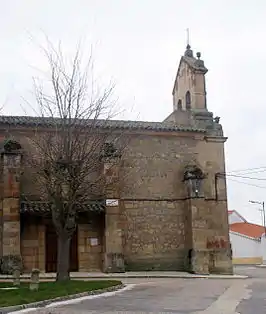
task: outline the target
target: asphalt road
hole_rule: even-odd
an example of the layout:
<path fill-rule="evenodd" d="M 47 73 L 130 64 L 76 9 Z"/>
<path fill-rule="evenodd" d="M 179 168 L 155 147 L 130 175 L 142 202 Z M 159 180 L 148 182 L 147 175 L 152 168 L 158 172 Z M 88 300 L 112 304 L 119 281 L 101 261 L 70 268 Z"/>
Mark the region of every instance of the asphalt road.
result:
<path fill-rule="evenodd" d="M 49 313 L 82 314 L 92 313 L 96 314 L 119 313 L 123 314 L 138 313 L 154 313 L 205 314 L 266 314 L 266 268 L 262 269 L 251 267 L 237 267 L 235 273 L 242 274 L 247 274 L 252 277 L 248 279 L 222 279 L 218 280 L 214 279 L 130 279 L 124 280 L 125 283 L 136 284 L 132 289 L 109 297 L 102 297 L 81 302 L 76 304 L 61 306 L 54 308 L 40 309 L 33 312 L 47 314 Z"/>

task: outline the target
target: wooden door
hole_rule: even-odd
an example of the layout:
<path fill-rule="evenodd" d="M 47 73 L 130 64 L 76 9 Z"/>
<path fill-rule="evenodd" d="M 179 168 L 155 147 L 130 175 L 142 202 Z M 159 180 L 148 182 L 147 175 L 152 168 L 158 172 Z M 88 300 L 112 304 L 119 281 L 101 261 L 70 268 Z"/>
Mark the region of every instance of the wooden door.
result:
<path fill-rule="evenodd" d="M 57 236 L 53 226 L 51 225 L 47 225 L 46 228 L 46 271 L 47 273 L 52 272 L 56 272 L 57 268 L 57 254 L 58 250 L 57 241 Z M 70 247 L 70 272 L 74 272 L 78 271 L 78 261 L 77 240 L 77 232 L 76 230 L 72 237 Z"/>
<path fill-rule="evenodd" d="M 77 232 L 77 228 L 73 235 L 71 240 L 70 249 L 70 271 L 73 272 L 77 272 L 79 267 L 78 266 L 78 243 Z"/>

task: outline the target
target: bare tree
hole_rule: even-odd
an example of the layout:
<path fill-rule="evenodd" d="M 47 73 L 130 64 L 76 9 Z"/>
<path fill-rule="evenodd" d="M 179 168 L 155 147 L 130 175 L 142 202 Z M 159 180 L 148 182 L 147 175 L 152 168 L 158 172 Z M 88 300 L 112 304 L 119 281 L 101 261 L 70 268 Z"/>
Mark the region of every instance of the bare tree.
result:
<path fill-rule="evenodd" d="M 104 198 L 106 186 L 106 182 L 103 172 L 103 158 L 109 158 L 109 164 L 112 163 L 113 157 L 120 157 L 127 142 L 124 133 L 111 127 L 110 119 L 114 116 L 114 103 L 111 99 L 113 86 L 96 92 L 94 91 L 91 62 L 82 70 L 79 48 L 69 68 L 66 64 L 61 49 L 56 49 L 50 44 L 49 49 L 43 51 L 49 63 L 50 73 L 50 83 L 52 88 L 46 91 L 42 84 L 35 83 L 36 98 L 39 108 L 39 120 L 33 136 L 28 137 L 35 150 L 35 153 L 28 164 L 34 169 L 37 174 L 36 179 L 41 190 L 40 195 L 48 202 L 51 209 L 52 219 L 57 234 L 58 240 L 57 281 L 69 280 L 69 267 L 70 241 L 76 228 L 78 211 L 86 207 L 90 200 Z"/>

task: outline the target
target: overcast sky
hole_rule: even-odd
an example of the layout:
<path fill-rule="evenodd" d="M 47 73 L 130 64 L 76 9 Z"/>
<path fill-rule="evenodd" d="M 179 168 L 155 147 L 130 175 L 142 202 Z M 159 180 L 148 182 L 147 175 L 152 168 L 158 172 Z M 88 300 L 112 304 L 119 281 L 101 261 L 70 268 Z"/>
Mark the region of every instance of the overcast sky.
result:
<path fill-rule="evenodd" d="M 191 45 L 195 52 L 200 50 L 208 70 L 207 77 L 208 109 L 221 118 L 225 133 L 229 137 L 226 147 L 226 161 L 228 171 L 265 167 L 263 172 L 250 173 L 238 172 L 233 174 L 261 179 L 259 180 L 232 177 L 228 182 L 229 209 L 235 209 L 251 221 L 261 223 L 259 205 L 248 204 L 249 199 L 261 201 L 266 200 L 266 155 L 265 143 L 266 127 L 265 121 L 266 105 L 265 93 L 266 57 L 265 33 L 266 29 L 266 2 L 262 0 L 251 1 L 231 0 L 216 1 L 208 0 L 163 0 L 2 0 L 0 14 L 0 45 L 1 49 L 0 68 L 0 102 L 5 103 L 4 114 L 23 114 L 21 97 L 27 98 L 31 87 L 35 67 L 42 67 L 38 46 L 29 39 L 29 34 L 41 43 L 41 34 L 45 33 L 54 44 L 60 39 L 66 52 L 73 50 L 81 39 L 86 53 L 92 45 L 96 71 L 100 78 L 107 81 L 111 80 L 116 83 L 116 93 L 119 97 L 119 102 L 129 110 L 124 118 L 157 121 L 162 121 L 172 110 L 172 97 L 171 93 L 180 57 L 184 52 L 186 44 L 186 28 L 190 28 Z"/>

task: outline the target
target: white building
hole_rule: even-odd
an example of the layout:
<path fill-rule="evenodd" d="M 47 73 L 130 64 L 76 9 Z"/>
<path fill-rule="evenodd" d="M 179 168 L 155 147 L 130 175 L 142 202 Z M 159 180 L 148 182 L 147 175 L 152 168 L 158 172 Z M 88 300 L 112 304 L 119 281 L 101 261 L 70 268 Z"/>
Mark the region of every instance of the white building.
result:
<path fill-rule="evenodd" d="M 264 227 L 256 224 L 250 223 L 237 212 L 238 211 L 233 210 L 228 212 L 229 225 L 230 231 L 230 239 L 232 247 L 233 259 L 233 264 L 261 264 L 266 258 L 266 249 L 263 250 L 263 247 L 266 248 L 266 243 L 264 235 Z"/>

